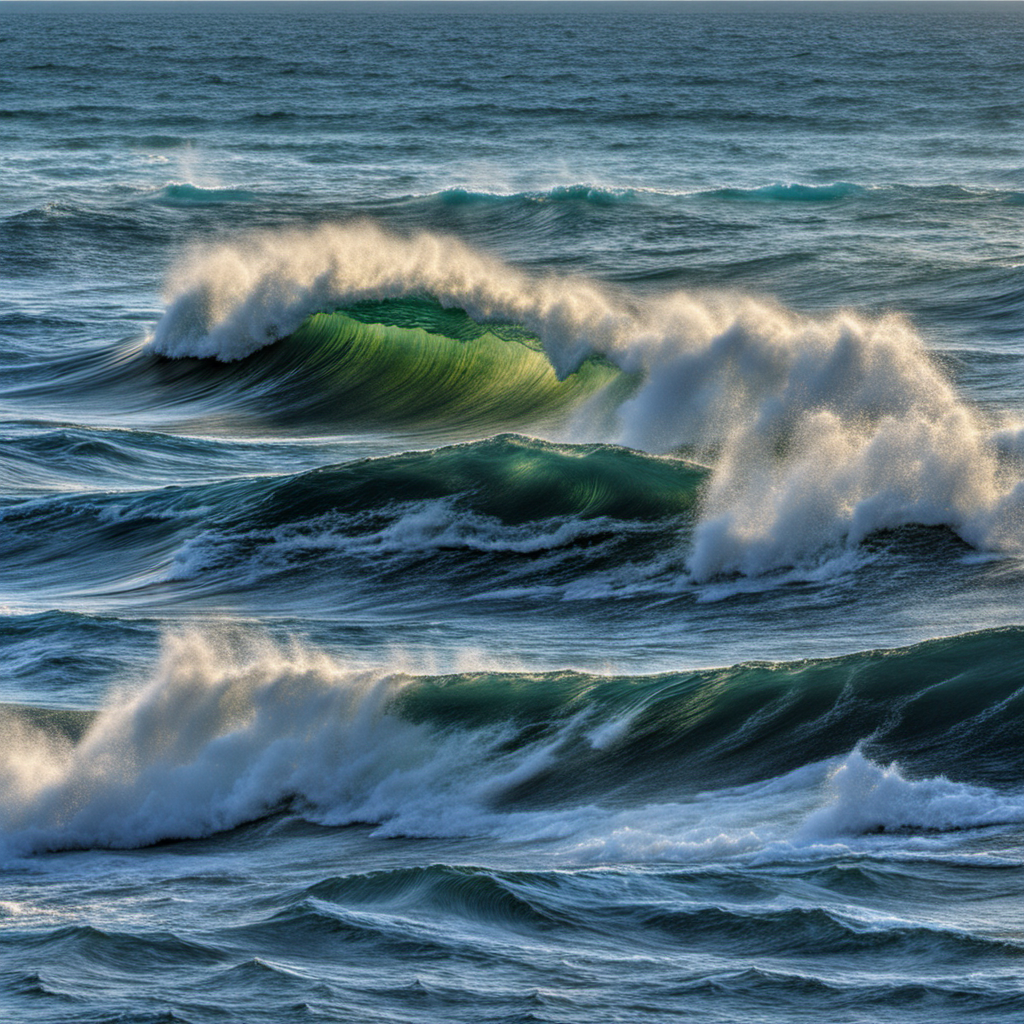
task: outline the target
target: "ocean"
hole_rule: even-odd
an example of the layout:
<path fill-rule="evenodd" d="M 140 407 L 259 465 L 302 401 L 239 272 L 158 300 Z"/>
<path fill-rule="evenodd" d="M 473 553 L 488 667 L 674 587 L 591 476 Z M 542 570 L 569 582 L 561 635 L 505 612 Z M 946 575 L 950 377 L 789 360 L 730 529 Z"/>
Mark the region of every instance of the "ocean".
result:
<path fill-rule="evenodd" d="M 5 1022 L 731 1022 L 1016 1022 L 1024 1016 L 1024 9 L 1022 4 L 424 3 L 2 4 L 0 18 L 0 1014 Z"/>

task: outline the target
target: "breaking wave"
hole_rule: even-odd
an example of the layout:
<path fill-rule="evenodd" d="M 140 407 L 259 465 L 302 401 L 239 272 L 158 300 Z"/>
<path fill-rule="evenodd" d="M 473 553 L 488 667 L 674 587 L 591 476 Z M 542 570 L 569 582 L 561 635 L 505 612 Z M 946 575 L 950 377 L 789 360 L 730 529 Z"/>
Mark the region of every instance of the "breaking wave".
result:
<path fill-rule="evenodd" d="M 901 830 L 936 832 L 1021 823 L 1024 809 L 1013 787 L 1022 767 L 1019 734 L 1024 701 L 1017 665 L 1021 629 L 1007 629 L 930 642 L 910 649 L 780 665 L 758 664 L 649 677 L 606 677 L 566 672 L 527 675 L 481 670 L 446 676 L 421 676 L 342 663 L 319 651 L 236 634 L 172 637 L 151 680 L 135 693 L 117 695 L 95 716 L 7 706 L 1 717 L 0 822 L 7 854 L 74 847 L 128 847 L 209 834 L 275 813 L 290 812 L 326 825 L 370 824 L 378 835 L 485 836 L 508 842 L 554 842 L 565 856 L 586 860 L 713 860 L 740 855 L 802 857 L 815 848 Z M 956 767 L 957 781 L 935 774 Z"/>
<path fill-rule="evenodd" d="M 962 399 L 909 323 L 895 315 L 870 320 L 847 311 L 811 318 L 750 297 L 680 293 L 644 297 L 586 279 L 529 275 L 448 237 L 426 234 L 402 238 L 367 223 L 256 235 L 194 254 L 171 275 L 167 311 L 157 325 L 150 348 L 164 357 L 238 361 L 266 373 L 251 357 L 269 346 L 276 359 L 313 365 L 319 378 L 336 374 L 341 383 L 316 394 L 373 421 L 437 415 L 491 429 L 504 416 L 518 424 L 556 409 L 574 411 L 569 429 L 574 439 L 612 442 L 651 452 L 684 451 L 713 465 L 688 563 L 694 578 L 760 573 L 817 559 L 822 552 L 856 545 L 873 532 L 909 525 L 946 526 L 976 548 L 1016 553 L 1024 550 L 1024 474 L 1015 438 L 1020 424 L 987 422 Z"/>

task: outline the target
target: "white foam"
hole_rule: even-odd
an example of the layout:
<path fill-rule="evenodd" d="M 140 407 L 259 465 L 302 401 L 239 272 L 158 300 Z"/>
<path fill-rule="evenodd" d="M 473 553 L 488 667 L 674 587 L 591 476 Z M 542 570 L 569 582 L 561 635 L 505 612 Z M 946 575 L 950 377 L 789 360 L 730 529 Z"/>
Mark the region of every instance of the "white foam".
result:
<path fill-rule="evenodd" d="M 599 750 L 609 749 L 625 737 L 639 712 L 632 712 L 618 718 L 614 718 L 601 724 L 590 732 L 587 738 L 592 749 Z"/>
<path fill-rule="evenodd" d="M 493 517 L 457 510 L 449 499 L 437 499 L 410 508 L 393 523 L 370 535 L 346 541 L 346 549 L 354 553 L 367 554 L 405 553 L 446 548 L 466 549 L 483 552 L 538 553 L 564 548 L 584 537 L 620 529 L 622 525 L 606 517 L 560 520 L 551 519 L 520 525 L 508 525 Z"/>
<path fill-rule="evenodd" d="M 1018 422 L 1005 425 L 994 431 L 992 438 L 993 443 L 1002 456 L 1009 460 L 1013 460 L 1019 467 L 1024 468 L 1024 424 Z"/>
<path fill-rule="evenodd" d="M 489 808 L 495 797 L 546 769 L 565 739 L 582 728 L 567 722 L 565 731 L 513 752 L 504 749 L 511 735 L 507 726 L 453 732 L 404 720 L 393 706 L 411 680 L 407 675 L 342 665 L 322 653 L 251 638 L 186 635 L 171 638 L 152 680 L 139 692 L 114 696 L 76 746 L 58 734 L 36 729 L 15 714 L 0 718 L 0 851 L 11 857 L 48 849 L 140 846 L 171 838 L 200 837 L 250 821 L 285 804 L 324 824 L 373 823 L 379 835 L 445 836 L 503 832 L 505 817 Z"/>
<path fill-rule="evenodd" d="M 167 286 L 168 306 L 155 331 L 150 347 L 164 356 L 238 360 L 293 332 L 309 313 L 361 300 L 391 298 L 428 293 L 447 306 L 458 306 L 480 321 L 497 318 L 522 322 L 544 338 L 557 371 L 563 376 L 575 369 L 602 339 L 609 346 L 625 313 L 609 303 L 600 286 L 582 279 L 532 278 L 449 237 L 424 233 L 409 237 L 395 236 L 368 222 L 253 234 L 237 242 L 196 249 L 172 271 Z"/>
<path fill-rule="evenodd" d="M 836 767 L 828 783 L 828 802 L 809 816 L 797 836 L 798 841 L 813 842 L 839 837 L 900 829 L 953 830 L 1024 821 L 1024 800 L 1020 794 L 1006 795 L 987 788 L 953 782 L 941 776 L 914 781 L 906 779 L 895 764 L 884 768 L 871 761 L 857 748 Z"/>

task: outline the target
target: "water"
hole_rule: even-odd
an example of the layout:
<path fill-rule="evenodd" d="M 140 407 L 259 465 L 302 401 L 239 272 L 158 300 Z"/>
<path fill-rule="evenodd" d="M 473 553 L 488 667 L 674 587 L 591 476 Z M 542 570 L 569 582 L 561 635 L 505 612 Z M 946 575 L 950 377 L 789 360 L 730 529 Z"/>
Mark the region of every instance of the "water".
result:
<path fill-rule="evenodd" d="M 0 1005 L 6 1021 L 820 1021 L 1019 1020 L 1021 1012 L 1024 653 L 1024 337 L 1021 240 L 1024 22 L 1021 5 L 7 5 L 0 12 L 0 119 L 5 182 L 0 198 L 0 734 Z"/>

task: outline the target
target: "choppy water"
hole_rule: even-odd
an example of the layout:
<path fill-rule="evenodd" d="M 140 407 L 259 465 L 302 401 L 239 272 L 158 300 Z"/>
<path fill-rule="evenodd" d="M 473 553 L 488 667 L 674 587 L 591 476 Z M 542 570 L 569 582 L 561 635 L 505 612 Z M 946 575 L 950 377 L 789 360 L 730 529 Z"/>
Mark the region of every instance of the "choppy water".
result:
<path fill-rule="evenodd" d="M 1021 839 L 1024 835 L 1024 255 L 1024 12 L 1020 6 L 384 5 L 10 5 L 0 9 L 0 737 L 0 1009 L 8 1021 L 855 1021 L 1018 1020 L 1024 1008 Z"/>

